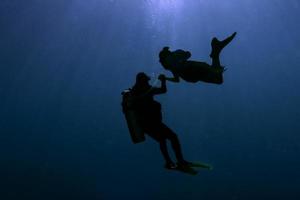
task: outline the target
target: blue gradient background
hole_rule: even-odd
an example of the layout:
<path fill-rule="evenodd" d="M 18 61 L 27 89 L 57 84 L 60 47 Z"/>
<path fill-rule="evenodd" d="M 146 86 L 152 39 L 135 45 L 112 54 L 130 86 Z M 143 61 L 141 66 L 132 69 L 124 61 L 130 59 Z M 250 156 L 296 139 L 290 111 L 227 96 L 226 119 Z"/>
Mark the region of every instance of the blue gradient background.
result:
<path fill-rule="evenodd" d="M 23 199 L 95 199 L 104 200 L 131 199 L 160 200 L 171 199 L 208 200 L 212 199 L 237 200 L 284 199 L 293 200 L 300 199 L 300 163 L 299 159 L 300 147 L 300 93 L 299 89 L 300 59 L 300 1 L 293 0 L 117 0 L 0 0 L 0 195 L 0 200 Z M 213 36 L 224 38 L 235 31 L 239 32 L 236 38 L 224 51 L 220 60 L 229 69 L 224 73 L 225 83 L 221 85 L 179 83 L 168 83 L 168 93 L 157 98 L 162 104 L 165 122 L 178 133 L 187 159 L 208 162 L 216 168 L 212 171 L 201 170 L 196 177 L 164 170 L 158 145 L 149 138 L 146 143 L 135 145 L 131 143 L 120 104 L 122 90 L 132 86 L 137 72 L 143 71 L 153 76 L 166 73 L 158 63 L 158 51 L 167 45 L 174 49 L 183 48 L 192 52 L 192 59 L 209 62 L 210 41 Z"/>

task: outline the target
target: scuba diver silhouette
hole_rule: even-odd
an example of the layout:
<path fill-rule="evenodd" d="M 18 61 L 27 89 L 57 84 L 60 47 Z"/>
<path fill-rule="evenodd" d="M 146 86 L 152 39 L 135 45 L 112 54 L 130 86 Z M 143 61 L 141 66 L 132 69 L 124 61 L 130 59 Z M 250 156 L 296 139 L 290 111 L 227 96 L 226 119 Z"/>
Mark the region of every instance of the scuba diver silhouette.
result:
<path fill-rule="evenodd" d="M 174 169 L 178 166 L 188 165 L 188 162 L 183 157 L 180 143 L 178 138 L 176 134 L 162 122 L 161 104 L 152 98 L 156 95 L 163 94 L 167 92 L 166 81 L 166 77 L 161 74 L 158 78 L 161 82 L 161 87 L 154 87 L 149 84 L 150 77 L 141 72 L 136 75 L 136 82 L 131 91 L 135 99 L 134 102 L 134 108 L 137 113 L 139 123 L 144 132 L 159 143 L 161 152 L 164 158 L 166 163 L 164 168 L 170 169 Z M 178 162 L 177 165 L 172 161 L 168 152 L 167 145 L 167 140 L 169 140 L 175 153 L 176 158 Z"/>
<path fill-rule="evenodd" d="M 221 66 L 219 56 L 223 48 L 231 42 L 236 35 L 236 31 L 233 34 L 224 40 L 220 42 L 215 36 L 211 42 L 211 48 L 212 48 L 210 56 L 212 60 L 212 64 L 210 65 L 204 62 L 192 61 L 188 60 L 191 56 L 190 52 L 179 49 L 173 52 L 169 50 L 169 47 L 165 47 L 160 51 L 159 56 L 160 62 L 165 69 L 171 71 L 174 77 L 165 79 L 174 82 L 179 82 L 181 77 L 185 81 L 194 83 L 200 81 L 216 84 L 223 84 L 223 72 L 225 71 L 223 66 Z"/>

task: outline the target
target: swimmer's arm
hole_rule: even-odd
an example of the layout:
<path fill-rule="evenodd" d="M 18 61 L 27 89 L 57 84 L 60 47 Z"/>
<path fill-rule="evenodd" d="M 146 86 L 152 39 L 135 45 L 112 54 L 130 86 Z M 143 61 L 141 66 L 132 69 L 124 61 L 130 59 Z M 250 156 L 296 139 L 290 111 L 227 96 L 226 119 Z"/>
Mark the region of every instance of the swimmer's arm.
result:
<path fill-rule="evenodd" d="M 173 72 L 173 77 L 166 77 L 165 79 L 172 82 L 176 82 L 176 83 L 180 82 L 180 79 L 178 75 L 174 73 Z"/>

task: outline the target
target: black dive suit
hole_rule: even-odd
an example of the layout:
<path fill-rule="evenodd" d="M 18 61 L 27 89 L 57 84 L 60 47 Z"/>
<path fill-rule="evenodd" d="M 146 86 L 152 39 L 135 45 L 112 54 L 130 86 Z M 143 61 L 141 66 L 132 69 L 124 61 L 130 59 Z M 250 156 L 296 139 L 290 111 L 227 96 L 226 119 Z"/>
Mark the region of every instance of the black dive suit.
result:
<path fill-rule="evenodd" d="M 152 87 L 150 84 L 138 85 L 137 84 L 131 89 L 135 97 L 136 95 L 135 108 L 138 114 L 139 122 L 141 126 L 145 133 L 154 139 L 160 144 L 160 148 L 166 162 L 169 163 L 173 163 L 169 155 L 167 148 L 167 139 L 170 140 L 172 147 L 174 150 L 177 159 L 179 163 L 184 161 L 182 154 L 181 149 L 180 143 L 176 134 L 162 122 L 161 104 L 153 99 L 154 95 L 163 94 L 167 92 L 166 84 L 166 80 L 161 80 L 161 87 Z"/>

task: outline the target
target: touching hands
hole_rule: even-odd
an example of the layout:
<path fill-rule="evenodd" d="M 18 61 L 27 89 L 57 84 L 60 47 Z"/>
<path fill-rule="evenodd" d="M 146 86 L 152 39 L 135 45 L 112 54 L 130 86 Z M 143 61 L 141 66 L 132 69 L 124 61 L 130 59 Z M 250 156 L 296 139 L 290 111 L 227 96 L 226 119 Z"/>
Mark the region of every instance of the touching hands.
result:
<path fill-rule="evenodd" d="M 158 78 L 158 79 L 162 81 L 166 81 L 166 78 L 164 74 L 160 74 Z"/>

